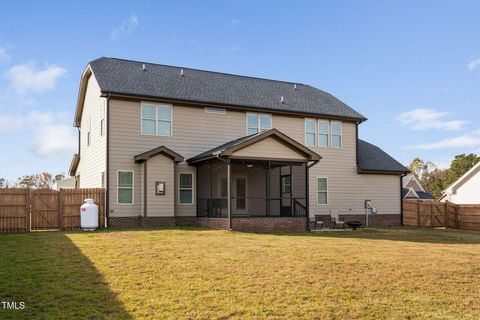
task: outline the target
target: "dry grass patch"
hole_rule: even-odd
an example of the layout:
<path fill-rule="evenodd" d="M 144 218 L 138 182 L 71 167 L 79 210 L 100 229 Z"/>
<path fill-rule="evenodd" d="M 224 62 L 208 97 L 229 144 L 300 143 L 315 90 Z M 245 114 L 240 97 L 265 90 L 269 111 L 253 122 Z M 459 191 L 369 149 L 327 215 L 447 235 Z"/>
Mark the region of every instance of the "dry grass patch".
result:
<path fill-rule="evenodd" d="M 268 235 L 189 229 L 146 231 L 116 231 L 92 233 L 43 233 L 0 235 L 0 246 L 3 252 L 0 258 L 0 298 L 27 302 L 27 309 L 22 311 L 0 311 L 0 318 L 64 318 L 156 319 L 163 318 L 186 319 L 264 318 L 279 319 L 363 319 L 479 319 L 480 313 L 480 232 L 400 228 L 402 229 L 374 229 L 353 233 L 308 233 Z"/>

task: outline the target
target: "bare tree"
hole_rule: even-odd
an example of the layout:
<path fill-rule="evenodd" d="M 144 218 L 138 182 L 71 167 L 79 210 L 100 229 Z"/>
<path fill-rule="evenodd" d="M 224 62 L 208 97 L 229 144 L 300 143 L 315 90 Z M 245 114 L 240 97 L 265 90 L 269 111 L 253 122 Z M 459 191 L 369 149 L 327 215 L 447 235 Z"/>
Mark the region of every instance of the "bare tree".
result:
<path fill-rule="evenodd" d="M 16 186 L 20 188 L 21 188 L 44 189 L 52 187 L 55 181 L 55 180 L 52 174 L 47 172 L 43 172 L 39 174 L 26 175 L 19 178 L 17 180 Z"/>

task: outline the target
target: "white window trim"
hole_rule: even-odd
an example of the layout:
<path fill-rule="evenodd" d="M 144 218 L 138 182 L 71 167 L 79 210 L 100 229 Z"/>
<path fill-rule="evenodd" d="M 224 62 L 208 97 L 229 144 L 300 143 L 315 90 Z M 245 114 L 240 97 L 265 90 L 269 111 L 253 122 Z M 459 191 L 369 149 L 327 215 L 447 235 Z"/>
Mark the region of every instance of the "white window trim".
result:
<path fill-rule="evenodd" d="M 330 121 L 330 144 L 331 148 L 340 149 L 343 147 L 343 125 L 342 121 L 335 120 L 331 120 L 333 121 Z M 340 124 L 340 135 L 335 134 L 335 136 L 340 136 L 340 147 L 334 146 L 333 145 L 333 136 L 334 136 L 332 128 L 333 128 L 332 123 L 336 123 L 335 122 Z"/>
<path fill-rule="evenodd" d="M 91 132 L 91 116 L 89 116 L 87 125 L 87 133 L 86 137 L 87 141 L 87 147 L 91 145 L 92 140 L 91 137 L 92 139 Z"/>
<path fill-rule="evenodd" d="M 132 170 L 123 170 L 119 169 L 118 171 L 117 169 L 117 178 L 116 176 L 117 184 L 117 195 L 116 199 L 117 205 L 124 206 L 130 206 L 134 205 L 134 200 L 135 196 L 134 191 L 135 182 L 134 177 L 134 171 Z M 132 203 L 119 203 L 119 172 L 131 172 L 132 174 Z"/>
<path fill-rule="evenodd" d="M 178 205 L 187 206 L 191 206 L 195 204 L 195 176 L 193 172 L 179 172 L 178 175 L 178 190 L 177 203 Z M 182 174 L 188 174 L 192 176 L 192 189 L 191 187 L 192 193 L 192 202 L 190 203 L 181 203 L 180 198 L 180 191 L 182 190 L 180 182 L 180 175 L 184 175 Z"/>
<path fill-rule="evenodd" d="M 316 146 L 316 143 L 318 139 L 317 136 L 317 123 L 318 121 L 314 118 L 305 118 L 304 121 L 304 140 L 305 146 Z M 314 132 L 308 132 L 310 134 L 312 134 L 313 133 L 314 137 L 314 141 L 313 145 L 307 144 L 307 127 L 306 123 L 309 120 L 313 121 L 314 125 Z"/>
<path fill-rule="evenodd" d="M 144 136 L 151 136 L 168 137 L 172 137 L 173 135 L 173 106 L 172 104 L 164 103 L 155 103 L 146 101 L 142 101 L 140 110 L 141 130 L 140 134 Z M 155 134 L 147 134 L 143 133 L 143 108 L 145 104 L 149 104 L 150 105 L 155 106 Z M 169 106 L 170 108 L 170 135 L 159 135 L 158 132 L 158 121 L 169 121 L 167 120 L 159 119 L 158 116 L 158 107 L 160 106 Z M 149 120 L 154 120 L 152 119 L 146 119 Z"/>
<path fill-rule="evenodd" d="M 330 142 L 331 136 L 331 121 L 327 119 L 317 119 L 316 124 L 317 129 L 316 132 L 316 138 L 317 146 L 321 148 L 327 148 L 331 147 L 331 140 Z M 321 133 L 320 132 L 320 122 L 326 122 L 328 126 L 327 137 L 327 146 L 321 146 L 319 137 Z M 324 135 L 324 133 L 321 134 Z"/>
<path fill-rule="evenodd" d="M 319 206 L 325 206 L 329 204 L 329 181 L 328 177 L 321 176 L 317 176 L 315 181 L 316 187 L 316 205 Z M 326 179 L 327 183 L 327 189 L 325 190 L 319 190 L 318 187 L 318 179 L 321 179 L 319 178 Z M 327 194 L 327 199 L 326 203 L 319 203 L 318 193 L 320 192 L 326 192 Z"/>
<path fill-rule="evenodd" d="M 106 102 L 104 99 L 104 102 L 101 108 L 100 126 L 100 136 L 105 136 L 105 121 L 106 115 L 105 117 L 106 111 Z"/>
<path fill-rule="evenodd" d="M 265 115 L 269 116 L 271 120 L 271 124 L 270 128 L 265 130 L 265 131 L 270 130 L 273 128 L 273 118 L 272 114 L 268 113 L 261 113 L 251 112 L 247 112 L 245 118 L 246 122 L 245 126 L 246 130 L 246 135 L 249 135 L 248 130 L 249 129 L 248 122 L 248 117 L 249 115 L 253 115 L 257 116 L 257 133 L 263 132 L 261 131 L 260 122 L 260 117 L 261 115 Z"/>
<path fill-rule="evenodd" d="M 221 115 L 225 115 L 226 114 L 226 110 L 225 108 L 211 107 L 205 107 L 204 110 L 205 113 Z"/>

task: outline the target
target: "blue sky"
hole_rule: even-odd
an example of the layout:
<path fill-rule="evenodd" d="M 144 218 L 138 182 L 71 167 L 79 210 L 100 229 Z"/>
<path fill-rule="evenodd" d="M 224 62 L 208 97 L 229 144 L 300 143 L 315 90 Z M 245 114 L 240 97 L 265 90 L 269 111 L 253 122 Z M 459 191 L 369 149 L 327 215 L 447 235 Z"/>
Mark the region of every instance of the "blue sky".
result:
<path fill-rule="evenodd" d="M 10 1 L 2 4 L 0 27 L 0 176 L 12 180 L 21 175 L 43 171 L 66 172 L 76 145 L 76 133 L 72 124 L 80 76 L 89 61 L 101 56 L 117 57 L 307 83 L 333 94 L 370 119 L 360 127 L 360 137 L 379 146 L 403 163 L 408 163 L 416 155 L 445 167 L 454 155 L 469 152 L 480 153 L 480 2 L 476 1 L 302 1 L 281 3 L 277 1 L 146 1 L 124 2 L 117 1 L 37 2 Z"/>

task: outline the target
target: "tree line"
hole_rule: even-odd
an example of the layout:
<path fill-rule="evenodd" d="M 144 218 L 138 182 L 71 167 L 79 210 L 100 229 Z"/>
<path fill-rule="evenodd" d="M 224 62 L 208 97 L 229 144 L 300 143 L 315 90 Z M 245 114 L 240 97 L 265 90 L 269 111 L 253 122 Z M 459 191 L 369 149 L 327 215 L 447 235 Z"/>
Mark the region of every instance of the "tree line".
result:
<path fill-rule="evenodd" d="M 437 165 L 430 161 L 424 161 L 418 157 L 414 158 L 408 167 L 411 172 L 420 182 L 426 191 L 430 193 L 436 199 L 441 198 L 443 189 L 444 190 L 462 176 L 475 165 L 480 161 L 480 156 L 472 153 L 470 154 L 462 154 L 455 156 L 450 165 L 449 168 L 443 169 L 439 168 Z"/>
<path fill-rule="evenodd" d="M 0 177 L 0 188 L 24 188 L 41 189 L 45 189 L 52 188 L 57 178 L 57 179 L 61 179 L 66 178 L 64 174 L 54 176 L 53 174 L 46 172 L 42 172 L 42 173 L 27 175 L 17 178 L 16 182 L 10 185 L 6 179 Z"/>

